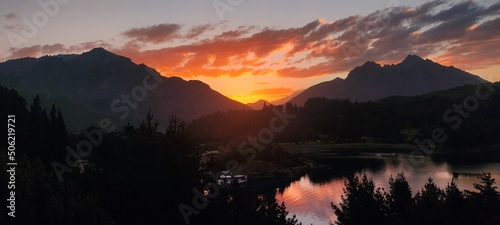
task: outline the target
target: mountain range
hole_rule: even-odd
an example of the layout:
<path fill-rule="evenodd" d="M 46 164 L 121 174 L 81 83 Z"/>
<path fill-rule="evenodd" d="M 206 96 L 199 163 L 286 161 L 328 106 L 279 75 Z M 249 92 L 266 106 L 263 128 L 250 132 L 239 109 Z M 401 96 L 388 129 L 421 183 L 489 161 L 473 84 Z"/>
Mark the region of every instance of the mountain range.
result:
<path fill-rule="evenodd" d="M 45 56 L 38 58 L 21 58 L 0 63 L 0 86 L 15 89 L 28 100 L 28 104 L 38 94 L 45 108 L 50 108 L 53 103 L 62 111 L 64 116 L 72 119 L 65 121 L 69 130 L 74 131 L 93 125 L 98 125 L 104 120 L 111 121 L 117 128 L 129 123 L 136 125 L 145 118 L 150 109 L 160 124 L 160 128 L 165 128 L 171 115 L 175 114 L 187 121 L 212 112 L 220 111 L 261 109 L 266 100 L 246 105 L 228 98 L 212 89 L 205 83 L 195 80 L 186 81 L 178 77 L 166 77 L 144 64 L 136 64 L 128 58 L 114 54 L 102 48 L 96 48 L 90 51 L 80 54 Z M 321 83 L 271 103 L 277 105 L 289 102 L 302 106 L 310 97 L 344 98 L 356 101 L 369 101 L 391 96 L 408 96 L 419 95 L 434 91 L 447 89 L 467 84 L 475 84 L 487 82 L 479 77 L 453 67 L 447 67 L 414 55 L 410 55 L 399 64 L 382 66 L 374 62 L 370 61 L 353 69 L 345 79 L 337 78 L 331 81 Z"/>
<path fill-rule="evenodd" d="M 76 130 L 84 128 L 90 125 L 98 125 L 104 119 L 111 120 L 118 128 L 129 122 L 136 125 L 146 117 L 149 109 L 163 128 L 168 124 L 169 118 L 173 113 L 186 120 L 193 119 L 208 113 L 218 111 L 251 109 L 242 103 L 232 100 L 213 90 L 206 84 L 200 81 L 193 80 L 187 81 L 177 77 L 164 77 L 153 69 L 143 64 L 135 64 L 128 58 L 114 54 L 102 48 L 96 48 L 91 51 L 76 55 L 66 55 L 46 56 L 38 58 L 21 58 L 0 63 L 0 85 L 18 90 L 27 100 L 29 106 L 34 96 L 39 95 L 46 108 L 54 104 L 62 111 L 64 116 L 73 119 L 65 121 L 69 130 Z"/>
<path fill-rule="evenodd" d="M 357 67 L 350 71 L 345 79 L 337 78 L 333 80 L 317 84 L 305 90 L 288 101 L 298 105 L 303 105 L 310 97 L 320 97 L 344 99 L 349 99 L 352 101 L 372 101 L 381 99 L 390 96 L 409 96 L 420 95 L 435 91 L 447 89 L 468 84 L 476 84 L 488 82 L 477 76 L 451 66 L 447 67 L 434 62 L 428 59 L 425 60 L 418 56 L 414 55 L 409 55 L 399 64 L 386 65 L 382 66 L 372 61 L 368 61 L 362 65 Z"/>

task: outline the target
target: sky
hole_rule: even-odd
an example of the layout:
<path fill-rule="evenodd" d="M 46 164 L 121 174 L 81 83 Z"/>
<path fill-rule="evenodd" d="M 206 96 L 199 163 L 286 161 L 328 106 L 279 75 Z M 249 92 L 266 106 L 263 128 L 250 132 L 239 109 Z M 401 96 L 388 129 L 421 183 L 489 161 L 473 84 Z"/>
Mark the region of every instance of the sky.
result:
<path fill-rule="evenodd" d="M 274 101 L 321 82 L 331 80 L 337 77 L 345 78 L 351 70 L 367 61 L 374 61 L 380 64 L 392 64 L 400 62 L 409 54 L 415 54 L 447 66 L 452 65 L 490 81 L 500 81 L 500 0 L 459 1 L 389 0 L 311 0 L 307 1 L 289 0 L 149 0 L 1 0 L 0 5 L 0 61 L 24 57 L 36 57 L 47 55 L 82 53 L 96 47 L 102 47 L 117 54 L 131 58 L 133 62 L 146 64 L 168 77 L 175 76 L 188 80 L 200 80 L 208 84 L 215 90 L 231 98 L 244 103 L 254 102 L 260 99 Z"/>

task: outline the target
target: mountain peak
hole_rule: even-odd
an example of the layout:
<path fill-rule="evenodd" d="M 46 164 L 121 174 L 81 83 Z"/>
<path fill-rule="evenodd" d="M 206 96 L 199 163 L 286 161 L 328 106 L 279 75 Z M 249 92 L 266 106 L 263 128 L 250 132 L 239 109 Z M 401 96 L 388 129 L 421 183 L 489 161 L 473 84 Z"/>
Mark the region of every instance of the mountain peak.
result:
<path fill-rule="evenodd" d="M 107 57 L 118 58 L 116 57 L 126 58 L 121 56 L 120 56 L 113 53 L 101 47 L 96 47 L 98 48 L 93 48 L 93 49 L 87 52 L 85 52 L 81 55 L 87 55 L 95 57 Z"/>
<path fill-rule="evenodd" d="M 96 60 L 103 60 L 103 59 L 107 60 L 111 59 L 112 60 L 117 60 L 122 61 L 131 62 L 130 58 L 118 55 L 105 49 L 101 47 L 97 47 L 87 52 L 82 53 L 80 56 L 83 56 L 89 59 Z"/>
<path fill-rule="evenodd" d="M 372 67 L 379 67 L 381 66 L 377 63 L 373 61 L 369 61 L 365 62 L 362 66 L 363 67 L 369 66 Z"/>
<path fill-rule="evenodd" d="M 415 62 L 423 61 L 425 60 L 417 55 L 411 55 L 411 54 L 407 56 L 402 62 L 402 64 L 414 63 Z"/>
<path fill-rule="evenodd" d="M 89 53 L 112 53 L 108 51 L 101 47 L 96 47 L 89 51 Z"/>

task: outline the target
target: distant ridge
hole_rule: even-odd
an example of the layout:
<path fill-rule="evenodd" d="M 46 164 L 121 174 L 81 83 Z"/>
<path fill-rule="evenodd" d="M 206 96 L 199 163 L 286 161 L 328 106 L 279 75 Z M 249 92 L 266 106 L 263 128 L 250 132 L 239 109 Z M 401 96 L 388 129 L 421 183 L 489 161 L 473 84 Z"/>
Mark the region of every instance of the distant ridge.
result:
<path fill-rule="evenodd" d="M 401 63 L 393 65 L 386 65 L 382 66 L 372 61 L 369 61 L 351 70 L 345 79 L 338 78 L 312 86 L 290 100 L 289 102 L 302 105 L 310 98 L 315 97 L 319 97 L 349 99 L 353 101 L 372 101 L 384 98 L 390 96 L 408 96 L 419 95 L 435 91 L 447 89 L 468 84 L 475 84 L 487 82 L 480 77 L 461 70 L 452 66 L 446 67 L 427 59 L 425 60 L 416 55 L 408 55 Z"/>

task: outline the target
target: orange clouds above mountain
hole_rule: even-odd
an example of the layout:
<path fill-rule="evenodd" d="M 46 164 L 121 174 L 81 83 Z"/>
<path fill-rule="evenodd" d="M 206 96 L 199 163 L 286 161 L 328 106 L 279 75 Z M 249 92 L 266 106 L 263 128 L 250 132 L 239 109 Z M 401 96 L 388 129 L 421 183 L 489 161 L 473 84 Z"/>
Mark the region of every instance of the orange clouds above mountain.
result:
<path fill-rule="evenodd" d="M 97 45 L 106 46 L 113 52 L 130 57 L 133 61 L 151 66 L 168 76 L 195 77 L 218 77 L 222 76 L 233 77 L 248 75 L 260 76 L 271 75 L 283 77 L 302 78 L 343 73 L 369 60 L 390 63 L 398 62 L 408 54 L 415 54 L 424 57 L 432 57 L 437 62 L 465 69 L 481 69 L 500 64 L 500 17 L 500 2 L 486 7 L 471 1 L 452 4 L 446 1 L 432 1 L 417 7 L 394 7 L 380 10 L 364 16 L 357 15 L 329 22 L 321 19 L 313 21 L 301 27 L 283 28 L 253 26 L 249 25 L 230 28 L 224 23 L 208 24 L 189 27 L 179 24 L 159 24 L 147 27 L 131 28 L 121 33 L 122 44 L 114 44 L 104 41 L 90 42 L 74 46 L 63 46 L 59 44 L 21 48 L 11 48 L 10 53 L 11 58 L 61 52 L 75 52 L 83 48 Z"/>
<path fill-rule="evenodd" d="M 282 98 L 290 95 L 294 93 L 295 90 L 288 88 L 278 87 L 280 88 L 274 88 L 262 89 L 256 90 L 251 93 L 251 96 L 259 97 L 267 99 L 273 99 Z"/>

